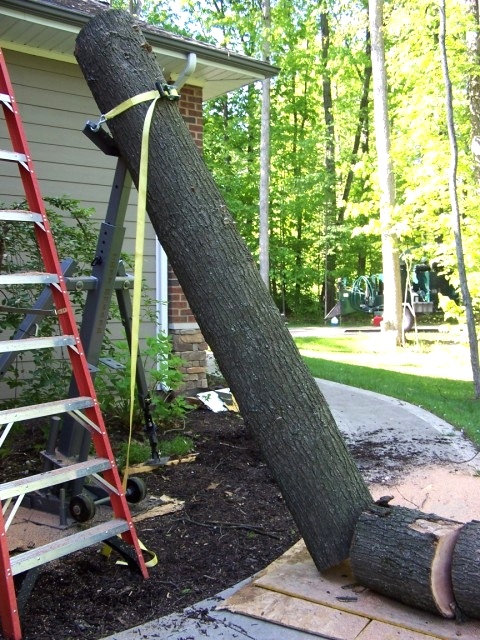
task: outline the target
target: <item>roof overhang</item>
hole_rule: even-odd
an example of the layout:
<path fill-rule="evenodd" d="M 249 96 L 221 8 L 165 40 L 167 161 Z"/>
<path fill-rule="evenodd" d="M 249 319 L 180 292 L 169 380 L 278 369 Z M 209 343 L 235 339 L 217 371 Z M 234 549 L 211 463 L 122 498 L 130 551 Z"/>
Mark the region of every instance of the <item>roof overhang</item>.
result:
<path fill-rule="evenodd" d="M 94 0 L 0 0 L 0 47 L 38 56 L 76 64 L 73 53 L 77 34 L 94 14 L 108 9 L 108 5 Z M 275 76 L 279 70 L 268 63 L 212 46 L 196 40 L 182 37 L 152 26 L 141 23 L 144 34 L 157 56 L 158 62 L 167 81 L 175 81 L 185 69 L 189 54 L 196 54 L 196 70 L 188 77 L 188 84 L 203 87 L 203 100 L 209 100 L 259 80 Z"/>

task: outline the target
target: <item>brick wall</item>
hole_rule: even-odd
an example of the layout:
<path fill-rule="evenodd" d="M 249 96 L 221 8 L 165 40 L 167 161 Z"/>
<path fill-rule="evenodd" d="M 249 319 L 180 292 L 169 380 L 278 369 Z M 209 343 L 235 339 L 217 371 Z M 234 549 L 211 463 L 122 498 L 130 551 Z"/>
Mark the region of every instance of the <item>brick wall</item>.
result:
<path fill-rule="evenodd" d="M 203 118 L 202 95 L 202 91 L 201 87 L 185 86 L 180 90 L 181 98 L 179 103 L 180 111 L 193 137 L 197 147 L 202 151 L 203 145 Z"/>
<path fill-rule="evenodd" d="M 207 345 L 175 275 L 173 271 L 169 266 L 168 281 L 168 299 L 169 333 L 172 338 L 174 353 L 180 356 L 185 362 L 184 370 L 185 378 L 184 390 L 207 387 L 207 370 L 206 353 Z M 184 85 L 180 92 L 181 96 L 179 104 L 180 111 L 191 133 L 196 145 L 201 152 L 203 145 L 203 123 L 202 88 Z"/>

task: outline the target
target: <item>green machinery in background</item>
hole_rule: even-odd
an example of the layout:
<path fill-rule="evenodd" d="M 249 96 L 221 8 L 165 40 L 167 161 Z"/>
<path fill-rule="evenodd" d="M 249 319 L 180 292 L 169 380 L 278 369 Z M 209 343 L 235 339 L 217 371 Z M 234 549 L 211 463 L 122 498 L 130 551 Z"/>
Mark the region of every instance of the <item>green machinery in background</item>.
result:
<path fill-rule="evenodd" d="M 400 268 L 403 297 L 404 321 L 404 330 L 408 331 L 414 326 L 415 316 L 422 314 L 432 314 L 439 310 L 439 293 L 454 299 L 458 298 L 456 292 L 436 265 L 431 266 L 425 258 L 420 263 L 412 264 L 407 261 L 402 261 Z M 369 276 L 361 275 L 349 285 L 345 278 L 340 279 L 338 283 L 338 301 L 325 318 L 327 320 L 359 312 L 369 314 L 373 317 L 382 317 L 384 305 L 384 285 L 383 274 L 374 274 Z"/>

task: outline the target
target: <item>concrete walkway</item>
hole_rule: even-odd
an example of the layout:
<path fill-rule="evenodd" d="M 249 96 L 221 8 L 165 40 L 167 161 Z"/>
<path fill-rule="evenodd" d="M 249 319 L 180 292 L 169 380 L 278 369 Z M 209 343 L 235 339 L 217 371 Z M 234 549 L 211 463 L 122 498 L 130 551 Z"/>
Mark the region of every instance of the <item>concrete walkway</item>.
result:
<path fill-rule="evenodd" d="M 387 485 L 401 477 L 406 465 L 421 468 L 428 464 L 463 463 L 468 460 L 468 464 L 480 469 L 480 461 L 472 444 L 448 424 L 419 408 L 398 400 L 335 383 L 318 380 L 319 385 L 329 405 L 335 419 L 349 446 L 355 449 L 361 447 L 358 464 L 368 482 Z M 242 583 L 187 610 L 111 636 L 107 640 L 161 639 L 166 640 L 236 639 L 263 640 L 303 640 L 328 637 L 303 632 L 247 616 L 216 609 L 217 605 L 241 587 Z M 370 457 L 373 450 L 377 453 L 375 464 Z M 414 634 L 402 637 L 415 638 Z M 362 450 L 366 455 L 362 461 Z"/>

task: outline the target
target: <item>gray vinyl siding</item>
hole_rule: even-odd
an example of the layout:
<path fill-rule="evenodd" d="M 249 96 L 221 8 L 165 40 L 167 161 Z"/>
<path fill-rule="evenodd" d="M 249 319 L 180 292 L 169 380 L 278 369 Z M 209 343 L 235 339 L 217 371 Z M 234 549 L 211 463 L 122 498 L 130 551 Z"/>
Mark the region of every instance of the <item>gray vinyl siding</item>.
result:
<path fill-rule="evenodd" d="M 98 110 L 80 71 L 76 65 L 24 54 L 4 49 L 4 53 L 40 185 L 43 196 L 59 197 L 64 195 L 80 201 L 81 206 L 95 208 L 95 220 L 98 225 L 103 221 L 109 197 L 116 162 L 114 158 L 106 156 L 91 143 L 82 132 L 85 121 L 98 119 Z M 0 162 L 0 202 L 6 206 L 23 199 L 24 194 L 15 163 Z M 145 249 L 144 276 L 151 297 L 155 298 L 155 237 L 151 224 L 147 222 Z M 133 187 L 127 214 L 126 232 L 123 250 L 133 255 L 134 250 L 136 191 Z M 2 117 L 0 127 L 0 149 L 12 149 Z M 142 326 L 142 335 L 155 335 L 155 325 L 144 322 Z M 122 337 L 123 330 L 118 322 L 108 326 L 114 336 Z"/>

